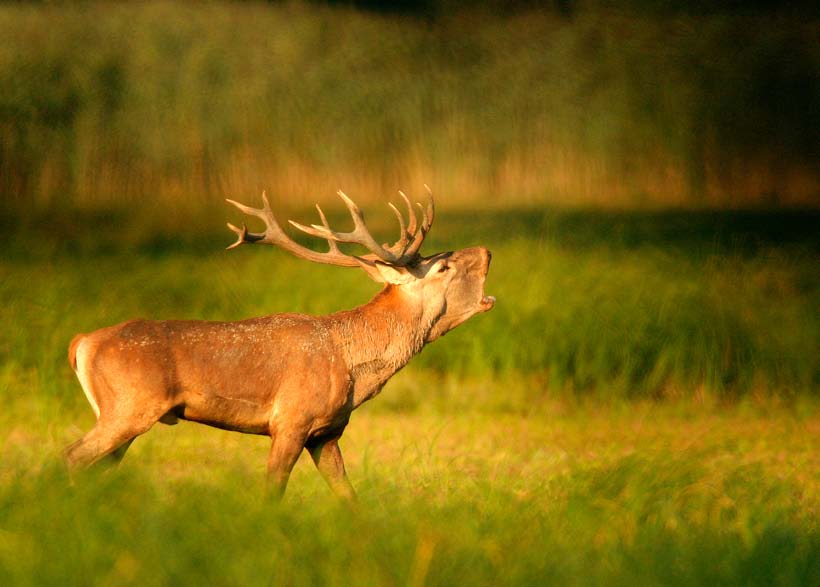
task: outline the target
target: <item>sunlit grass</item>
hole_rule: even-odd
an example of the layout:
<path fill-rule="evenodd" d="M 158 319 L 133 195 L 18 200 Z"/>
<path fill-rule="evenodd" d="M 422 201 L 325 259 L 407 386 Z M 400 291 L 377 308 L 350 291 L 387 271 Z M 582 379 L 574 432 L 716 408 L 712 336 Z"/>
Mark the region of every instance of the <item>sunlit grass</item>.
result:
<path fill-rule="evenodd" d="M 8 585 L 87 584 L 212 584 L 529 585 L 555 581 L 572 584 L 810 584 L 817 573 L 820 429 L 815 410 L 792 412 L 771 406 L 715 412 L 699 406 L 662 407 L 645 404 L 609 409 L 553 404 L 528 417 L 481 414 L 380 413 L 367 407 L 354 416 L 343 443 L 351 478 L 359 490 L 361 502 L 353 510 L 336 503 L 307 458 L 298 462 L 284 503 L 278 506 L 265 498 L 263 474 L 267 445 L 265 439 L 218 431 L 195 425 L 159 426 L 137 440 L 119 470 L 102 476 L 91 474 L 71 484 L 54 460 L 57 451 L 93 420 L 89 410 L 68 412 L 46 430 L 16 424 L 4 413 L 2 423 L 11 426 L 0 451 L 5 463 L 0 492 L 0 579 Z"/>

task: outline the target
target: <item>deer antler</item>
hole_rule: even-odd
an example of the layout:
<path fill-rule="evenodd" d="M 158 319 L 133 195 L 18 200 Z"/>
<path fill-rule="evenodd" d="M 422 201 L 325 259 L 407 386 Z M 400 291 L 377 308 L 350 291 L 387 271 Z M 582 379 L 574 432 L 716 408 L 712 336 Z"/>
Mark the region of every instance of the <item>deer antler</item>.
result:
<path fill-rule="evenodd" d="M 337 192 L 348 208 L 354 223 L 354 229 L 349 232 L 338 232 L 331 229 L 321 208 L 316 205 L 322 225 L 305 226 L 290 220 L 292 226 L 307 234 L 327 240 L 329 245 L 329 251 L 324 253 L 303 247 L 291 239 L 280 227 L 271 210 L 266 194 L 262 193 L 263 205 L 261 209 L 253 208 L 230 199 L 226 200 L 245 213 L 262 219 L 266 226 L 265 233 L 249 233 L 245 225 L 240 228 L 228 223 L 228 227 L 238 235 L 238 240 L 227 248 L 231 249 L 243 244 L 270 244 L 277 245 L 297 256 L 315 262 L 343 266 L 358 266 L 357 257 L 344 254 L 338 249 L 337 242 L 357 244 L 366 248 L 375 258 L 394 266 L 408 266 L 418 259 L 418 251 L 427 233 L 431 228 L 434 216 L 434 203 L 430 188 L 426 186 L 430 198 L 426 209 L 419 204 L 423 217 L 421 225 L 417 228 L 417 219 L 409 200 L 403 192 L 399 192 L 407 206 L 411 222 L 406 228 L 402 214 L 394 205 L 388 204 L 396 215 L 400 226 L 400 235 L 398 240 L 393 246 L 379 245 L 367 229 L 362 211 L 348 196 L 341 191 Z"/>

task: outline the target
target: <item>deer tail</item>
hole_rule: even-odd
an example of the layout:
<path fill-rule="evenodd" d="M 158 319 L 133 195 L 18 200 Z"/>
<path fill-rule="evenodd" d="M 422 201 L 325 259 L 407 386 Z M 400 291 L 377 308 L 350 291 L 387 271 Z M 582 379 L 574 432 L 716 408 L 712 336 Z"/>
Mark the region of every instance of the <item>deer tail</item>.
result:
<path fill-rule="evenodd" d="M 77 370 L 77 362 L 76 357 L 77 349 L 81 341 L 85 338 L 86 334 L 79 334 L 74 337 L 70 343 L 68 351 L 68 356 L 69 362 L 72 368 L 76 372 Z"/>

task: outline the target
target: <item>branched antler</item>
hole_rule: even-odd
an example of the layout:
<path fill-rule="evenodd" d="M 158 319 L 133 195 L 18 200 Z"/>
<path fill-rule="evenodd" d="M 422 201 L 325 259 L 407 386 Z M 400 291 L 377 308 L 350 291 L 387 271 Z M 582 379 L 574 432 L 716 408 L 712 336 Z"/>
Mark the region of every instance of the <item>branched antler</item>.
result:
<path fill-rule="evenodd" d="M 342 191 L 337 192 L 348 208 L 354 224 L 353 230 L 349 232 L 338 232 L 331 229 L 321 208 L 316 205 L 322 224 L 306 226 L 290 220 L 290 224 L 306 234 L 327 240 L 329 245 L 329 251 L 324 253 L 303 247 L 291 239 L 281 228 L 271 210 L 266 194 L 262 193 L 263 207 L 259 209 L 250 207 L 233 200 L 226 200 L 246 214 L 260 218 L 265 223 L 266 229 L 264 233 L 250 233 L 244 224 L 241 229 L 228 222 L 228 227 L 238 235 L 238 240 L 227 248 L 234 248 L 242 244 L 271 244 L 279 246 L 298 257 L 321 263 L 343 266 L 358 266 L 357 257 L 341 253 L 336 243 L 340 242 L 360 245 L 367 249 L 374 258 L 395 266 L 411 265 L 418 260 L 420 247 L 433 222 L 434 216 L 434 201 L 429 187 L 425 185 L 429 195 L 426 209 L 419 203 L 422 213 L 422 221 L 420 227 L 409 199 L 402 191 L 398 192 L 407 205 L 410 225 L 405 225 L 403 216 L 393 204 L 389 204 L 399 221 L 400 235 L 395 244 L 391 246 L 378 244 L 367 228 L 361 209 Z"/>

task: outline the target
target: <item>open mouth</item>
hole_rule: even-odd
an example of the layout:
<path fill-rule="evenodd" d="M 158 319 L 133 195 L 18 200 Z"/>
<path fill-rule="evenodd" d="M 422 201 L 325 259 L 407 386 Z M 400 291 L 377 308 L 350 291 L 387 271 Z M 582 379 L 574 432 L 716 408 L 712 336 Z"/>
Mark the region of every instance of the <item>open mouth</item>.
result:
<path fill-rule="evenodd" d="M 495 296 L 489 296 L 485 295 L 482 299 L 480 303 L 480 311 L 483 312 L 489 311 L 495 304 L 496 300 Z M 492 256 L 492 253 L 488 250 L 486 250 L 486 266 L 484 275 L 485 279 L 488 272 Z"/>

